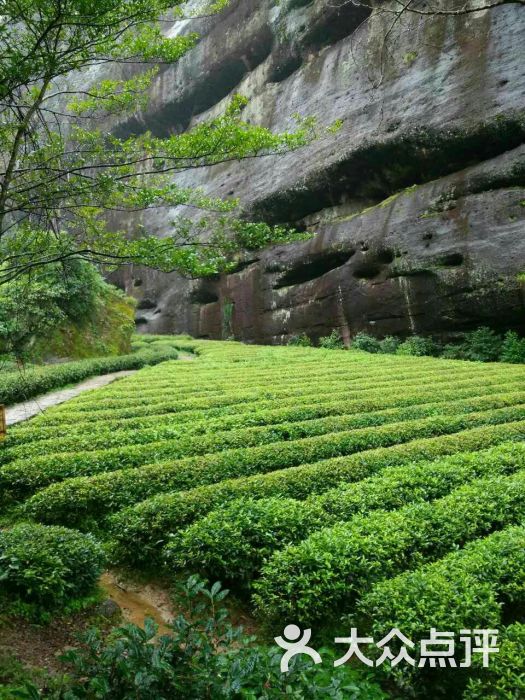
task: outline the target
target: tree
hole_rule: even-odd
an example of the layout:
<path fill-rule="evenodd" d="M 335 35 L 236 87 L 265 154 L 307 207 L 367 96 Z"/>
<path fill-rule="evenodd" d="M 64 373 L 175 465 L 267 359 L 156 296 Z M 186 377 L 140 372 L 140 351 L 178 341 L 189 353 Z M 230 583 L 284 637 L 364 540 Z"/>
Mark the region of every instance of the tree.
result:
<path fill-rule="evenodd" d="M 450 7 L 450 0 L 434 0 L 432 3 L 427 0 L 394 0 L 386 6 L 382 7 L 369 0 L 347 0 L 352 4 L 359 7 L 366 7 L 378 12 L 391 14 L 395 16 L 399 16 L 404 13 L 412 13 L 424 16 L 434 16 L 438 15 L 447 16 L 459 16 L 476 13 L 509 4 L 520 5 L 525 6 L 525 0 L 463 0 L 458 3 L 456 7 Z"/>
<path fill-rule="evenodd" d="M 168 38 L 162 34 L 163 17 L 171 22 L 183 19 L 184 0 L 0 0 L 0 282 L 7 282 L 34 269 L 73 257 L 112 266 L 136 262 L 167 271 L 175 270 L 192 275 L 206 275 L 230 268 L 234 253 L 301 236 L 297 232 L 243 220 L 238 213 L 239 201 L 209 198 L 200 191 L 177 186 L 176 177 L 181 172 L 233 160 L 279 153 L 300 147 L 313 138 L 313 120 L 298 118 L 293 132 L 275 134 L 265 128 L 247 123 L 242 117 L 245 99 L 236 95 L 223 115 L 199 124 L 183 134 L 158 139 L 149 133 L 124 138 L 116 136 L 108 127 L 108 118 L 133 113 L 147 98 L 147 90 L 161 64 L 177 61 L 199 41 L 194 32 Z M 130 235 L 109 224 L 108 214 L 141 212 L 149 207 L 190 207 L 193 215 L 177 218 L 170 236 L 160 240 L 137 225 Z M 126 79 L 104 79 L 91 86 L 79 87 L 78 75 L 87 68 L 124 65 L 134 76 Z M 213 0 L 205 14 L 218 13 L 230 0 Z M 137 63 L 141 69 L 129 70 Z"/>
<path fill-rule="evenodd" d="M 89 356 L 129 350 L 130 335 L 134 329 L 133 319 L 134 307 L 130 299 L 117 289 L 106 283 L 93 265 L 83 260 L 71 257 L 65 260 L 39 267 L 0 286 L 0 355 L 12 355 L 19 363 L 51 355 L 68 356 L 78 336 L 81 340 L 82 352 L 79 356 Z"/>

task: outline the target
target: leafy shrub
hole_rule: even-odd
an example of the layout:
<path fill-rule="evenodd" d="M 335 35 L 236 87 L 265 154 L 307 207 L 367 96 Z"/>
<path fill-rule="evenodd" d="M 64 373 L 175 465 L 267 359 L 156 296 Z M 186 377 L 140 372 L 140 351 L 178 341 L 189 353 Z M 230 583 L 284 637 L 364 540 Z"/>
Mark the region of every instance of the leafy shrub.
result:
<path fill-rule="evenodd" d="M 380 352 L 386 354 L 395 354 L 401 342 L 397 337 L 389 335 L 379 342 Z"/>
<path fill-rule="evenodd" d="M 476 330 L 466 334 L 463 346 L 466 359 L 473 361 L 490 362 L 497 361 L 501 355 L 503 341 L 501 337 L 488 327 L 481 327 Z"/>
<path fill-rule="evenodd" d="M 451 359 L 466 360 L 468 359 L 465 348 L 464 344 L 451 344 L 453 343 L 444 345 L 441 353 L 441 357 L 445 359 Z"/>
<path fill-rule="evenodd" d="M 221 576 L 234 581 L 237 586 L 250 581 L 254 573 L 275 549 L 302 538 L 311 528 L 318 529 L 327 519 L 320 508 L 308 507 L 302 502 L 286 498 L 275 498 L 262 500 L 246 499 L 234 502 L 222 510 L 213 512 L 205 519 L 196 523 L 171 541 L 165 551 L 169 565 Z"/>
<path fill-rule="evenodd" d="M 361 350 L 372 353 L 376 353 L 380 352 L 380 344 L 378 340 L 374 337 L 367 334 L 363 332 L 358 332 L 355 336 L 352 341 L 352 347 L 355 349 Z"/>
<path fill-rule="evenodd" d="M 96 518 L 164 491 L 191 488 L 200 485 L 215 483 L 225 479 L 298 466 L 306 462 L 314 462 L 333 457 L 344 456 L 378 447 L 386 447 L 438 434 L 442 435 L 475 426 L 519 420 L 525 417 L 525 407 L 514 407 L 456 416 L 441 416 L 372 428 L 324 435 L 288 442 L 275 443 L 258 447 L 225 451 L 178 461 L 153 464 L 87 477 L 68 478 L 64 482 L 51 484 L 34 495 L 25 503 L 26 513 L 42 522 L 66 524 L 79 524 L 86 518 Z M 13 492 L 22 492 L 47 477 L 28 465 L 24 473 L 14 473 L 14 464 L 2 469 L 7 474 L 3 484 L 9 483 Z"/>
<path fill-rule="evenodd" d="M 342 384 L 348 372 L 341 355 L 324 356 L 320 373 L 312 373 L 312 366 L 308 363 L 293 375 L 290 369 L 282 380 L 270 368 L 267 376 L 257 373 L 247 385 L 229 382 L 226 392 L 223 386 L 216 392 L 203 391 L 180 394 L 180 401 L 169 388 L 158 394 L 152 379 L 160 373 L 170 378 L 170 365 L 148 374 L 148 388 L 141 391 L 137 382 L 133 384 L 135 391 L 124 401 L 107 400 L 103 398 L 110 389 L 76 399 L 45 413 L 31 423 L 31 430 L 37 423 L 38 427 L 68 424 L 75 430 L 87 417 L 86 410 L 95 411 L 98 422 L 115 421 L 132 418 L 138 421 L 143 417 L 178 412 L 181 423 L 211 417 L 251 412 L 255 409 L 275 408 L 277 399 L 280 405 L 319 404 L 339 396 L 342 401 L 348 400 L 348 391 Z M 351 380 L 359 392 L 358 397 L 381 397 L 383 402 L 377 402 L 378 409 L 386 403 L 394 390 L 400 395 L 416 392 L 425 397 L 423 385 L 442 388 L 446 385 L 456 386 L 458 391 L 479 382 L 483 372 L 483 387 L 509 383 L 517 378 L 515 373 L 499 367 L 480 367 L 447 366 L 447 372 L 443 373 L 443 365 L 438 362 L 429 364 L 423 369 L 412 363 L 405 367 L 396 363 L 396 372 L 392 374 L 392 367 L 385 365 L 379 371 L 367 365 L 373 358 L 355 354 L 350 356 L 353 366 Z M 128 391 L 131 386 L 129 380 L 125 385 Z M 309 363 L 316 357 L 309 354 Z M 180 364 L 175 368 L 180 376 Z M 195 389 L 195 378 L 191 386 Z"/>
<path fill-rule="evenodd" d="M 431 356 L 437 354 L 437 347 L 431 338 L 429 338 L 418 336 L 411 336 L 399 345 L 396 353 L 400 355 L 419 356 Z"/>
<path fill-rule="evenodd" d="M 264 561 L 276 550 L 305 539 L 316 530 L 377 509 L 394 510 L 412 502 L 429 500 L 444 496 L 454 489 L 477 477 L 509 474 L 525 467 L 525 444 L 516 444 L 483 452 L 461 455 L 435 462 L 388 469 L 380 475 L 348 486 L 342 485 L 321 495 L 313 495 L 303 502 L 281 497 L 256 500 L 252 498 L 240 499 L 212 512 L 175 536 L 165 550 L 171 564 L 190 570 L 219 575 L 238 587 L 251 582 L 258 573 Z"/>
<path fill-rule="evenodd" d="M 312 535 L 298 545 L 289 546 L 275 553 L 263 567 L 261 578 L 253 584 L 256 591 L 254 598 L 260 612 L 270 619 L 292 619 L 306 622 L 335 617 L 342 611 L 350 611 L 360 593 L 379 580 L 392 577 L 406 569 L 437 558 L 475 538 L 512 523 L 519 523 L 525 516 L 525 471 L 503 478 L 481 479 L 461 487 L 444 497 L 431 503 L 412 504 L 392 512 L 380 512 L 355 517 L 351 522 L 324 529 Z"/>
<path fill-rule="evenodd" d="M 175 348 L 166 352 L 146 351 L 117 356 L 95 358 L 38 368 L 33 368 L 23 372 L 9 372 L 0 378 L 0 402 L 8 405 L 20 401 L 24 401 L 30 398 L 63 386 L 80 381 L 92 376 L 124 370 L 137 369 L 169 360 L 177 359 L 178 354 Z"/>
<path fill-rule="evenodd" d="M 62 657 L 74 671 L 70 679 L 65 683 L 60 698 L 90 698 L 101 697 L 122 700 L 133 698 L 166 698 L 182 700 L 189 698 L 212 698 L 216 700 L 234 700 L 238 698 L 257 698 L 261 700 L 275 700 L 285 697 L 308 700 L 331 698 L 335 700 L 381 700 L 386 697 L 377 685 L 368 680 L 365 674 L 346 665 L 333 669 L 334 654 L 323 650 L 323 666 L 317 666 L 299 656 L 291 662 L 289 674 L 282 674 L 279 667 L 282 651 L 277 646 L 265 647 L 257 643 L 256 638 L 247 635 L 241 627 L 233 627 L 222 601 L 229 592 L 216 583 L 208 590 L 198 578 L 192 576 L 182 588 L 177 600 L 178 605 L 183 611 L 171 625 L 171 633 L 154 640 L 158 628 L 151 619 L 146 620 L 145 629 L 129 624 L 116 628 L 106 640 L 94 629 L 84 639 L 83 647 L 69 651 Z"/>
<path fill-rule="evenodd" d="M 88 442 L 89 449 L 79 454 L 75 449 L 79 437 L 55 439 L 0 451 L 0 463 L 16 458 L 12 462 L 0 467 L 0 485 L 4 492 L 4 498 L 21 498 L 38 488 L 69 477 L 94 474 L 137 466 L 168 458 L 187 460 L 181 463 L 181 469 L 193 457 L 236 449 L 256 447 L 283 441 L 290 442 L 302 439 L 391 424 L 403 421 L 423 419 L 443 414 L 472 413 L 479 409 L 486 409 L 511 407 L 525 397 L 520 393 L 507 397 L 477 398 L 463 402 L 411 406 L 374 412 L 328 416 L 323 418 L 221 431 L 196 435 L 185 435 L 182 429 L 167 428 L 164 436 L 161 426 L 156 430 L 113 432 L 111 436 L 102 435 L 101 444 L 108 444 L 108 450 L 96 449 L 96 437 Z M 201 460 L 194 460 L 195 466 L 203 466 Z M 154 440 L 145 445 L 148 435 Z"/>
<path fill-rule="evenodd" d="M 511 363 L 525 363 L 525 338 L 520 338 L 514 331 L 509 331 L 505 334 L 501 350 L 500 361 Z"/>
<path fill-rule="evenodd" d="M 330 334 L 330 335 L 319 338 L 319 345 L 321 348 L 335 350 L 341 350 L 345 349 L 344 342 L 339 332 L 335 328 Z"/>
<path fill-rule="evenodd" d="M 479 678 L 470 679 L 462 700 L 518 700 L 525 695 L 525 624 L 515 623 L 505 628 L 499 643 L 499 653 L 494 655 L 488 668 L 480 669 Z"/>
<path fill-rule="evenodd" d="M 426 635 L 431 627 L 444 630 L 499 628 L 503 617 L 513 616 L 524 605 L 525 579 L 525 526 L 515 526 L 494 533 L 482 539 L 469 543 L 461 550 L 451 553 L 438 561 L 404 573 L 390 580 L 385 580 L 375 585 L 363 595 L 359 604 L 359 616 L 370 623 L 369 631 L 379 638 L 395 626 L 414 641 Z M 477 696 L 473 697 L 493 697 L 489 695 Z M 514 697 L 502 695 L 497 697 Z"/>
<path fill-rule="evenodd" d="M 0 352 L 11 353 L 19 359 L 38 359 L 54 355 L 63 356 L 85 357 L 90 355 L 129 352 L 131 335 L 134 329 L 134 302 L 114 287 L 106 283 L 96 268 L 91 264 L 79 259 L 71 258 L 59 263 L 47 265 L 2 285 L 0 292 Z"/>
<path fill-rule="evenodd" d="M 435 437 L 387 448 L 376 449 L 349 457 L 323 461 L 317 464 L 303 465 L 290 470 L 286 469 L 241 479 L 228 479 L 216 484 L 194 488 L 183 492 L 165 493 L 148 499 L 113 516 L 111 532 L 115 545 L 115 553 L 118 560 L 140 566 L 147 566 L 156 562 L 170 532 L 176 532 L 226 502 L 244 496 L 270 497 L 277 495 L 299 499 L 304 499 L 313 493 L 322 493 L 345 482 L 353 483 L 394 465 L 405 465 L 416 460 L 430 460 L 457 452 L 482 449 L 510 440 L 525 440 L 525 422 L 516 424 L 474 429 L 456 435 Z M 50 519 L 54 518 L 52 511 L 45 511 L 40 503 L 37 510 L 42 518 Z"/>
<path fill-rule="evenodd" d="M 311 347 L 312 343 L 310 339 L 306 333 L 303 333 L 299 335 L 293 335 L 288 339 L 287 346 L 304 347 Z"/>
<path fill-rule="evenodd" d="M 36 524 L 20 524 L 0 532 L 0 595 L 18 612 L 34 615 L 42 612 L 60 609 L 75 599 L 92 592 L 104 565 L 105 558 L 101 546 L 90 536 L 60 527 L 48 527 Z"/>

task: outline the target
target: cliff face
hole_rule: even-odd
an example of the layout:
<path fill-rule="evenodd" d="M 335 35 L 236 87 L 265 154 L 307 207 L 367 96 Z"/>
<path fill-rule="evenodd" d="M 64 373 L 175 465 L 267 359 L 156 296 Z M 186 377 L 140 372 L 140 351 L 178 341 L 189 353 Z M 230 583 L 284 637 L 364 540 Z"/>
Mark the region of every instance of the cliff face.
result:
<path fill-rule="evenodd" d="M 525 290 L 516 275 L 525 269 L 525 42 L 525 9 L 513 4 L 459 18 L 407 15 L 394 24 L 389 12 L 370 18 L 365 10 L 348 3 L 338 9 L 328 0 L 280 0 L 235 0 L 226 14 L 198 29 L 205 35 L 200 44 L 177 65 L 165 69 L 154 82 L 147 111 L 115 127 L 121 135 L 147 128 L 158 134 L 180 131 L 199 120 L 222 110 L 230 94 L 238 92 L 249 96 L 248 118 L 278 130 L 291 128 L 293 113 L 316 116 L 323 125 L 342 119 L 341 130 L 295 153 L 219 166 L 188 176 L 187 184 L 203 187 L 210 194 L 240 197 L 247 211 L 270 222 L 292 223 L 318 232 L 310 240 L 257 253 L 244 261 L 236 272 L 218 279 L 194 281 L 137 269 L 128 271 L 121 281 L 139 300 L 138 328 L 152 332 L 188 332 L 200 337 L 234 336 L 247 341 L 281 342 L 303 330 L 314 338 L 337 328 L 347 337 L 362 329 L 376 334 L 447 333 L 483 324 L 525 330 Z M 142 223 L 162 237 L 176 212 L 145 212 Z"/>

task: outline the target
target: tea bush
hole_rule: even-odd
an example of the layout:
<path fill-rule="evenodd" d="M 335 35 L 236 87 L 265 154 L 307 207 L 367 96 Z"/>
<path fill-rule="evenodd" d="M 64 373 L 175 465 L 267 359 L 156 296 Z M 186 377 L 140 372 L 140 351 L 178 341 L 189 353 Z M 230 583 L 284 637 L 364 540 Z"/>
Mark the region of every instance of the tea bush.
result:
<path fill-rule="evenodd" d="M 361 350 L 372 353 L 376 353 L 380 352 L 381 348 L 379 341 L 375 338 L 363 332 L 361 332 L 356 334 L 352 341 L 352 347 L 355 349 Z"/>
<path fill-rule="evenodd" d="M 344 342 L 339 332 L 334 329 L 330 335 L 319 338 L 319 346 L 324 349 L 341 350 L 345 349 Z"/>
<path fill-rule="evenodd" d="M 273 555 L 263 567 L 260 580 L 256 581 L 254 599 L 260 611 L 269 619 L 295 619 L 307 623 L 351 611 L 357 597 L 373 583 L 439 557 L 470 540 L 512 523 L 519 523 L 525 516 L 525 471 L 507 477 L 477 480 L 432 503 L 417 503 L 388 513 L 380 512 L 356 517 L 347 524 L 340 524 L 313 534 L 298 545 L 288 546 Z"/>
<path fill-rule="evenodd" d="M 7 603 L 7 607 L 17 613 L 37 617 L 44 612 L 60 610 L 75 600 L 92 592 L 104 566 L 105 556 L 101 547 L 91 536 L 61 527 L 48 527 L 36 524 L 19 524 L 0 532 L 0 595 Z"/>

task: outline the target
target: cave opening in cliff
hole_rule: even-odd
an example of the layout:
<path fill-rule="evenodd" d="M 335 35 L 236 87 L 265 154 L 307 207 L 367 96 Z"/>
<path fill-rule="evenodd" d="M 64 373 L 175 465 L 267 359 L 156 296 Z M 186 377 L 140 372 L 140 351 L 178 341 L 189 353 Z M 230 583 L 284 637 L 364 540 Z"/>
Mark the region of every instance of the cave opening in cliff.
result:
<path fill-rule="evenodd" d="M 307 261 L 295 265 L 283 275 L 278 280 L 274 285 L 274 289 L 277 289 L 304 283 L 316 279 L 345 264 L 353 256 L 355 251 L 337 251 L 316 256 Z"/>

